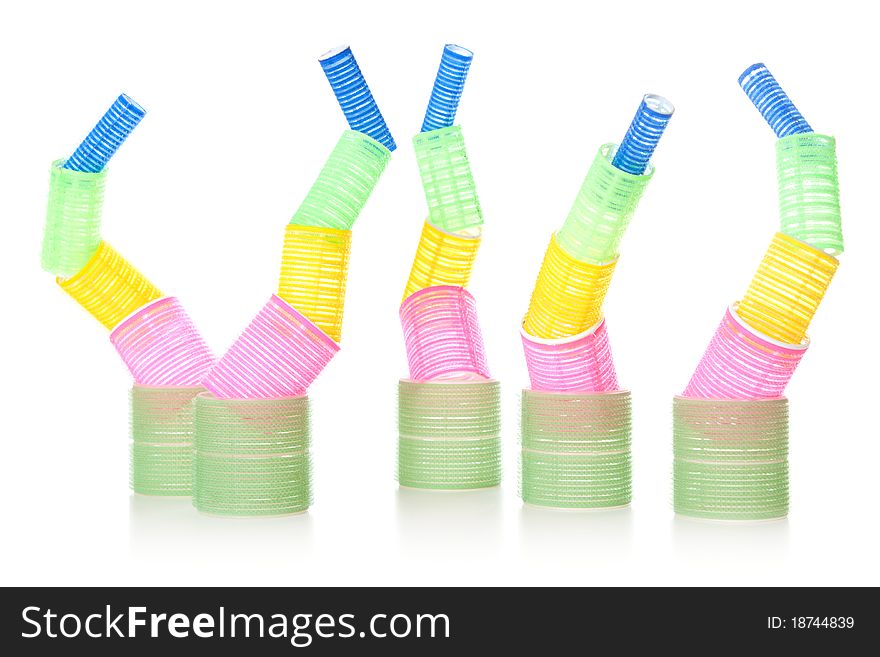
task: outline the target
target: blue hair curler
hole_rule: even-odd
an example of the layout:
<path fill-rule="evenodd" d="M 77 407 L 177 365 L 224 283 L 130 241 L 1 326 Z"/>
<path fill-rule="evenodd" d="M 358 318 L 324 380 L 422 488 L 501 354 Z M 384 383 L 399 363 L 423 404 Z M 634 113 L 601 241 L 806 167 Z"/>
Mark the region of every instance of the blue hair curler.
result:
<path fill-rule="evenodd" d="M 396 144 L 372 95 L 365 79 L 349 46 L 344 46 L 327 52 L 319 58 L 319 62 L 343 111 L 351 129 L 365 134 L 379 142 L 390 151 L 396 150 Z"/>
<path fill-rule="evenodd" d="M 452 126 L 467 76 L 473 57 L 473 52 L 456 44 L 447 44 L 444 48 L 440 64 L 422 126 L 420 132 L 426 132 Z"/>
<path fill-rule="evenodd" d="M 739 77 L 738 81 L 743 90 L 779 138 L 795 134 L 814 132 L 811 127 L 792 102 L 776 80 L 763 63 L 756 63 L 746 69 Z"/>
<path fill-rule="evenodd" d="M 649 94 L 645 95 L 625 136 L 613 158 L 612 164 L 620 170 L 635 175 L 642 175 L 646 169 L 650 159 L 674 111 L 672 103 L 662 96 Z"/>
<path fill-rule="evenodd" d="M 145 115 L 145 109 L 125 94 L 121 94 L 62 167 L 75 171 L 95 173 L 102 171 L 108 162 Z"/>

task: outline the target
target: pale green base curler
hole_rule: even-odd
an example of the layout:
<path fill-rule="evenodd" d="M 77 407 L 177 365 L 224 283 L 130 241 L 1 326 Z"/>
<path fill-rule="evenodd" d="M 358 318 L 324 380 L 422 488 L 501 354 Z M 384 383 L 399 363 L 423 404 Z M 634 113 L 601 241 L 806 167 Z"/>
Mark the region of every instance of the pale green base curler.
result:
<path fill-rule="evenodd" d="M 41 257 L 41 265 L 44 270 L 58 277 L 67 278 L 77 273 L 86 265 L 101 243 L 101 223 L 107 170 L 96 173 L 83 172 L 63 168 L 64 160 L 59 160 L 52 163 L 50 178 L 50 186 Z"/>
<path fill-rule="evenodd" d="M 834 256 L 840 255 L 845 250 L 842 232 L 836 152 L 836 143 L 834 137 L 815 133 L 792 134 L 776 141 L 777 176 L 780 218 L 780 231 L 813 247 Z"/>
<path fill-rule="evenodd" d="M 631 455 L 629 451 L 617 454 L 576 454 L 544 453 L 523 449 L 521 456 L 520 494 L 524 503 L 554 508 L 585 509 L 614 508 L 629 505 L 632 495 L 632 474 Z"/>
<path fill-rule="evenodd" d="M 312 502 L 309 403 L 306 397 L 248 400 L 218 399 L 205 392 L 196 398 L 196 427 L 193 492 L 193 504 L 199 511 L 214 515 L 231 516 L 269 516 L 294 514 L 306 511 Z"/>
<path fill-rule="evenodd" d="M 567 509 L 591 509 L 612 508 L 629 505 L 632 495 L 631 432 L 631 397 L 628 391 L 601 393 L 560 393 L 524 390 L 522 397 L 520 480 L 520 493 L 524 503 L 539 506 Z"/>
<path fill-rule="evenodd" d="M 182 496 L 189 497 L 192 493 L 193 465 L 193 450 L 191 442 L 178 445 L 166 444 L 132 443 L 130 453 L 130 487 L 136 494 L 158 496 Z"/>
<path fill-rule="evenodd" d="M 673 438 L 674 454 L 673 477 L 673 499 L 675 512 L 682 515 L 715 520 L 763 520 L 781 518 L 787 516 L 789 504 L 788 429 L 788 402 L 783 398 L 760 400 L 713 400 L 676 397 L 673 406 Z"/>
<path fill-rule="evenodd" d="M 151 387 L 134 385 L 130 394 L 130 436 L 132 440 L 130 454 L 130 486 L 136 494 L 167 496 L 190 496 L 192 489 L 193 465 L 193 443 L 195 432 L 194 397 L 205 390 L 199 387 Z"/>
<path fill-rule="evenodd" d="M 439 490 L 466 490 L 498 486 L 501 478 L 500 436 L 490 438 L 470 440 L 406 438 L 401 436 L 398 443 L 398 463 L 397 478 L 400 485 L 406 487 Z"/>
<path fill-rule="evenodd" d="M 434 490 L 467 490 L 498 486 L 501 480 L 500 410 L 500 387 L 497 381 L 487 380 L 437 383 L 402 380 L 399 384 L 399 431 L 397 477 L 400 486 Z"/>
<path fill-rule="evenodd" d="M 616 148 L 613 144 L 605 144 L 599 150 L 578 194 L 567 218 L 557 234 L 557 240 L 561 248 L 574 259 L 593 264 L 607 263 L 618 257 L 620 243 L 636 209 L 638 203 L 654 172 L 653 166 L 649 165 L 644 174 L 640 175 L 629 174 L 613 166 L 612 161 Z"/>
<path fill-rule="evenodd" d="M 429 211 L 429 220 L 432 225 L 446 232 L 457 234 L 474 230 L 483 224 L 482 211 L 470 167 L 461 129 L 458 125 L 422 133 L 413 138 L 416 157 Z"/>

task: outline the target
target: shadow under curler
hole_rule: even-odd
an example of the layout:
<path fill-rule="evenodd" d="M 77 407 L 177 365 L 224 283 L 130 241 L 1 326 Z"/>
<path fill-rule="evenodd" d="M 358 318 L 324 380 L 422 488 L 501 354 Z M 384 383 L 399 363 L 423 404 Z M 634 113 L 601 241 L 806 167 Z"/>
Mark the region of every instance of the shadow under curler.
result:
<path fill-rule="evenodd" d="M 456 561 L 495 559 L 503 546 L 502 508 L 503 492 L 500 487 L 463 491 L 444 491 L 411 489 L 402 487 L 396 491 L 395 503 L 398 537 L 401 551 L 412 556 L 421 555 L 426 559 L 439 559 Z"/>

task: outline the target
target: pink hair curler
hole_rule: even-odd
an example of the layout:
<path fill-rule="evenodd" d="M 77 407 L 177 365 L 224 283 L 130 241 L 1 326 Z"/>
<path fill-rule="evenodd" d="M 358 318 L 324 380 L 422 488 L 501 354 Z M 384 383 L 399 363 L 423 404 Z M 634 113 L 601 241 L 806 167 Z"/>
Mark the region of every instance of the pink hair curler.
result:
<path fill-rule="evenodd" d="M 725 314 L 683 395 L 687 398 L 756 400 L 781 397 L 809 344 L 809 339 L 805 337 L 801 345 L 786 344 L 764 335 L 747 326 L 737 315 L 735 303 Z"/>
<path fill-rule="evenodd" d="M 400 317 L 403 330 L 411 379 L 415 381 L 427 381 L 440 378 L 449 379 L 490 379 L 474 298 L 463 287 L 443 285 L 424 288 L 412 294 L 404 300 L 400 308 Z"/>
<path fill-rule="evenodd" d="M 583 392 L 596 393 L 618 391 L 619 387 L 604 317 L 599 322 L 585 331 L 571 337 L 558 339 L 543 339 L 532 336 L 521 330 L 521 336 L 532 390 L 554 392 Z"/>
<path fill-rule="evenodd" d="M 223 357 L 215 365 L 204 380 L 203 385 L 217 397 L 225 399 L 268 399 L 301 396 L 339 350 L 339 346 L 313 323 L 281 298 L 273 294 L 270 299 Z"/>
<path fill-rule="evenodd" d="M 215 357 L 179 301 L 173 297 L 164 297 L 145 305 L 120 323 L 110 334 L 110 339 L 138 385 L 156 387 L 190 387 L 199 385 L 215 361 Z"/>

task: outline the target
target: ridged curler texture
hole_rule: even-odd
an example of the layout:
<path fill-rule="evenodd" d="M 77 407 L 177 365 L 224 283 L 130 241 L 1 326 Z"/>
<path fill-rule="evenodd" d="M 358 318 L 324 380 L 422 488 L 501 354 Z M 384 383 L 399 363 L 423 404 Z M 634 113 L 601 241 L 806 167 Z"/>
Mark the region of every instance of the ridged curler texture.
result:
<path fill-rule="evenodd" d="M 148 386 L 198 386 L 216 360 L 191 318 L 175 297 L 166 297 L 147 304 L 126 319 L 111 332 L 110 339 L 137 384 Z"/>
<path fill-rule="evenodd" d="M 676 397 L 673 406 L 673 438 L 674 442 L 673 495 L 675 512 L 682 515 L 719 520 L 762 520 L 787 516 L 789 501 L 788 431 L 788 405 L 784 398 L 745 401 L 739 400 L 701 400 Z"/>
<path fill-rule="evenodd" d="M 835 139 L 830 136 L 813 133 L 791 135 L 776 141 L 776 154 L 781 232 L 808 244 L 817 249 L 835 256 L 840 255 L 844 249 L 841 220 Z"/>
<path fill-rule="evenodd" d="M 50 175 L 50 186 L 41 257 L 41 263 L 44 270 L 60 277 L 69 277 L 80 271 L 94 254 L 101 242 L 101 225 L 106 179 L 106 170 L 96 173 L 74 171 L 62 168 L 63 160 L 58 160 L 52 164 Z"/>
<path fill-rule="evenodd" d="M 401 437 L 398 443 L 397 479 L 401 487 L 440 490 L 468 490 L 498 486 L 501 479 L 501 444 L 498 438 L 459 440 L 438 440 Z"/>
<path fill-rule="evenodd" d="M 129 486 L 134 493 L 139 495 L 160 496 L 188 497 L 192 494 L 193 454 L 192 445 L 159 445 L 134 442 L 130 446 Z"/>
<path fill-rule="evenodd" d="M 194 398 L 205 389 L 198 387 L 149 387 L 136 385 L 131 389 L 130 402 L 131 415 L 130 486 L 136 494 L 167 496 L 191 496 L 193 467 L 193 443 L 195 431 Z"/>
<path fill-rule="evenodd" d="M 61 287 L 104 326 L 111 330 L 138 309 L 163 296 L 160 290 L 149 281 L 122 256 L 106 242 L 101 242 L 93 256 L 79 272 L 69 278 L 58 278 L 57 282 Z"/>
<path fill-rule="evenodd" d="M 647 94 L 643 98 L 630 126 L 613 159 L 613 165 L 621 170 L 634 175 L 640 175 L 644 173 L 649 164 L 650 159 L 674 112 L 674 107 L 666 98 L 653 94 Z"/>
<path fill-rule="evenodd" d="M 475 230 L 473 236 L 457 235 L 440 230 L 426 221 L 423 227 L 413 264 L 406 286 L 403 297 L 405 299 L 419 290 L 438 285 L 450 285 L 466 287 L 470 279 L 472 269 L 481 241 L 479 229 Z"/>
<path fill-rule="evenodd" d="M 96 173 L 101 171 L 145 115 L 145 110 L 127 95 L 122 94 L 116 100 L 63 166 L 70 170 Z"/>
<path fill-rule="evenodd" d="M 452 286 L 436 286 L 422 289 L 405 299 L 400 308 L 399 314 L 403 331 L 411 380 L 424 381 L 441 378 L 490 378 L 474 297 L 463 288 Z"/>
<path fill-rule="evenodd" d="M 473 59 L 473 52 L 456 44 L 448 44 L 444 47 L 440 64 L 422 126 L 421 133 L 453 126 L 454 121 L 469 69 Z"/>
<path fill-rule="evenodd" d="M 555 508 L 614 508 L 629 505 L 632 497 L 632 458 L 629 452 L 617 454 L 571 454 L 549 453 L 522 450 L 521 457 L 520 495 L 524 502 L 531 505 Z"/>
<path fill-rule="evenodd" d="M 785 137 L 793 134 L 808 133 L 813 130 L 763 63 L 757 63 L 746 69 L 740 76 L 738 82 L 743 90 L 779 138 Z"/>
<path fill-rule="evenodd" d="M 611 144 L 604 144 L 599 150 L 570 211 L 557 236 L 560 246 L 571 257 L 584 262 L 601 263 L 613 260 L 619 255 L 619 246 L 644 191 L 654 172 L 653 166 L 649 165 L 645 173 L 641 175 L 633 175 L 615 167 L 611 162 L 615 146 Z"/>
<path fill-rule="evenodd" d="M 617 390 L 619 386 L 604 318 L 599 323 L 582 333 L 571 337 L 548 340 L 533 337 L 522 331 L 521 336 L 532 389 L 538 391 L 569 392 L 609 392 Z"/>
<path fill-rule="evenodd" d="M 266 399 L 302 396 L 339 349 L 338 345 L 313 323 L 277 295 L 273 295 L 223 357 L 219 360 L 204 379 L 203 385 L 217 397 L 227 399 Z"/>
<path fill-rule="evenodd" d="M 619 391 L 603 393 L 560 393 L 529 390 L 523 390 L 521 405 L 521 445 L 523 449 L 551 453 L 574 454 L 578 453 L 595 454 L 620 453 L 629 451 L 631 447 L 632 417 L 631 395 L 629 391 Z"/>
<path fill-rule="evenodd" d="M 350 47 L 346 46 L 326 52 L 319 58 L 319 62 L 327 78 L 351 129 L 369 136 L 391 151 L 396 150 L 396 145 L 374 98 L 352 52 Z"/>
<path fill-rule="evenodd" d="M 788 458 L 788 437 L 789 417 L 788 402 L 784 397 L 762 400 L 759 404 L 752 400 L 721 400 L 711 399 L 701 400 L 676 397 L 673 404 L 674 457 L 683 459 L 712 462 L 744 461 L 749 462 L 765 462 L 782 460 Z"/>
<path fill-rule="evenodd" d="M 616 263 L 616 259 L 601 264 L 579 261 L 564 251 L 558 239 L 558 235 L 553 235 L 542 263 L 523 324 L 523 329 L 528 335 L 544 339 L 556 339 L 569 337 L 582 333 L 599 322 L 603 303 Z"/>
<path fill-rule="evenodd" d="M 735 306 L 728 309 L 683 394 L 687 398 L 752 400 L 777 398 L 782 396 L 809 344 L 808 338 L 798 345 L 788 345 L 760 334 L 740 321 Z"/>
<path fill-rule="evenodd" d="M 456 382 L 420 382 L 400 380 L 398 390 L 398 428 L 400 437 L 432 439 L 468 439 L 497 437 L 500 431 L 500 387 L 498 381 Z"/>
<path fill-rule="evenodd" d="M 339 342 L 341 338 L 346 286 L 351 245 L 351 232 L 346 230 L 288 224 L 285 234 L 278 288 L 278 295 L 304 315 L 335 341 Z"/>
<path fill-rule="evenodd" d="M 469 163 L 461 127 L 454 126 L 418 134 L 413 140 L 417 162 L 429 210 L 429 220 L 434 226 L 451 233 L 458 233 L 476 228 L 483 224 L 482 211 Z"/>
<path fill-rule="evenodd" d="M 632 418 L 630 393 L 626 391 L 592 394 L 558 393 L 524 390 L 522 394 L 520 495 L 525 503 L 556 508 L 605 508 L 629 505 L 632 490 L 631 445 Z"/>
<path fill-rule="evenodd" d="M 345 131 L 338 142 L 306 197 L 289 223 L 307 226 L 317 226 L 350 231 L 375 187 L 390 158 L 388 149 L 368 136 L 354 131 Z"/>
<path fill-rule="evenodd" d="M 308 399 L 303 397 L 256 400 L 223 400 L 206 393 L 196 398 L 196 428 L 193 503 L 198 510 L 210 514 L 230 516 L 257 516 L 293 514 L 305 511 L 311 503 L 310 417 Z"/>
<path fill-rule="evenodd" d="M 837 259 L 798 240 L 778 232 L 773 239 L 737 310 L 738 315 L 747 325 L 773 339 L 790 344 L 799 344 L 806 336 L 809 325 L 838 267 Z"/>

